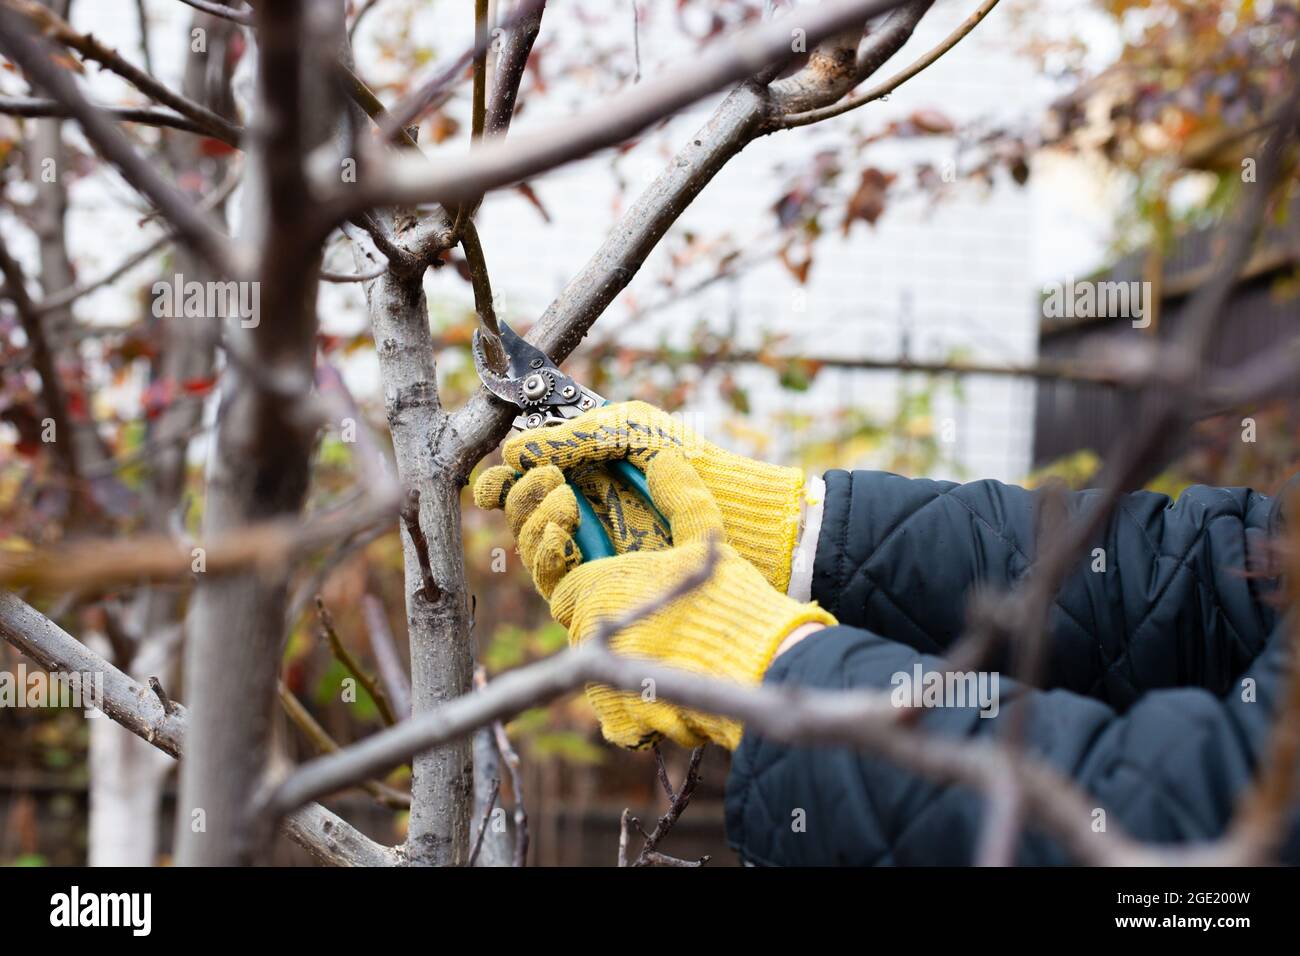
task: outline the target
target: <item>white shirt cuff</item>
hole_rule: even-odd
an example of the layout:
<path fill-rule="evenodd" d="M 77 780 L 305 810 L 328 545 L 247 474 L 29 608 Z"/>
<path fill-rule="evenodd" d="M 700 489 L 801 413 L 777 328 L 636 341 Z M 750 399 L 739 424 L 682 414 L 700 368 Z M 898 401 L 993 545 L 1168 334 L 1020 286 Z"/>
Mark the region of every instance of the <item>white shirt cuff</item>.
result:
<path fill-rule="evenodd" d="M 825 483 L 821 477 L 811 477 L 805 482 L 802 526 L 792 558 L 791 573 L 787 595 L 801 602 L 811 601 L 811 587 L 814 563 L 823 515 Z"/>

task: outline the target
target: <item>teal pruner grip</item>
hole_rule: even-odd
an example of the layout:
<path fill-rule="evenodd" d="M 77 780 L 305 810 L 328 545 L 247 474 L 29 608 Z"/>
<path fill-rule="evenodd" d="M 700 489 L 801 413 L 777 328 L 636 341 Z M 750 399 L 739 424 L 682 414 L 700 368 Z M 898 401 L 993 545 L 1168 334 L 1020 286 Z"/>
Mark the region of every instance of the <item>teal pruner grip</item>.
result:
<path fill-rule="evenodd" d="M 595 513 L 590 503 L 573 482 L 568 482 L 577 500 L 580 521 L 574 536 L 585 562 L 614 556 L 616 552 L 606 530 Z M 653 502 L 647 480 L 643 472 L 626 459 L 614 459 L 608 462 L 608 469 L 635 491 L 647 504 L 664 527 L 671 527 Z"/>

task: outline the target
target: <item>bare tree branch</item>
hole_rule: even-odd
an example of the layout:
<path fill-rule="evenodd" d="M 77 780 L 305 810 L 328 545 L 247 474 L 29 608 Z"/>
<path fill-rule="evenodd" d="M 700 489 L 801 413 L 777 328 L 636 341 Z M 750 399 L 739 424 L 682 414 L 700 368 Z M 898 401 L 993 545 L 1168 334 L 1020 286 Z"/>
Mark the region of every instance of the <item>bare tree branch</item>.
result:
<path fill-rule="evenodd" d="M 339 191 L 333 183 L 320 185 L 334 192 L 334 200 L 328 203 L 328 217 L 338 222 L 371 207 L 438 202 L 447 205 L 470 201 L 490 190 L 518 182 L 603 148 L 616 145 L 713 91 L 751 76 L 771 63 L 787 61 L 791 56 L 790 26 L 802 29 L 813 44 L 898 5 L 902 0 L 832 0 L 814 7 L 800 8 L 786 18 L 746 29 L 693 63 L 691 69 L 671 71 L 656 81 L 641 83 L 611 102 L 582 116 L 565 121 L 561 129 L 545 129 L 505 141 L 487 142 L 460 159 L 448 159 L 432 167 L 413 158 L 392 157 L 348 190 Z M 405 127 L 415 113 L 394 106 L 391 121 Z"/>
<path fill-rule="evenodd" d="M 485 136 L 490 137 L 504 136 L 513 120 L 519 88 L 526 70 L 529 57 L 540 30 L 546 4 L 544 0 L 526 5 L 526 15 L 511 18 L 514 25 L 500 28 L 507 30 L 507 38 L 496 62 L 496 77 L 488 103 Z"/>
<path fill-rule="evenodd" d="M 171 232 L 162 235 L 146 246 L 131 255 L 103 276 L 73 285 L 43 299 L 36 307 L 42 313 L 65 307 L 82 297 L 114 282 L 161 249 L 175 238 Z M 239 171 L 233 171 L 216 191 L 197 205 L 201 212 L 210 212 L 221 206 L 239 185 Z"/>
<path fill-rule="evenodd" d="M 658 846 L 671 831 L 688 805 L 700 780 L 699 771 L 705 747 L 700 746 L 693 749 L 681 787 L 675 791 L 668 777 L 659 748 L 656 745 L 655 752 L 659 778 L 669 800 L 669 808 L 659 819 L 653 831 L 645 835 L 645 842 L 636 859 L 629 864 L 623 862 L 619 864 L 640 867 L 655 865 L 666 865 L 663 861 L 668 859 L 657 852 Z M 667 865 L 700 866 L 709 860 L 707 856 L 696 862 L 675 861 Z M 620 846 L 620 860 L 626 860 Z"/>
<path fill-rule="evenodd" d="M 348 29 L 348 36 L 350 41 L 354 39 L 357 31 L 363 19 L 372 9 L 376 7 L 380 0 L 365 0 L 365 1 L 355 15 Z"/>
<path fill-rule="evenodd" d="M 225 531 L 212 538 L 192 544 L 161 534 L 145 534 L 117 540 L 79 540 L 76 545 L 18 554 L 4 554 L 0 561 L 0 586 L 46 589 L 60 592 L 128 585 L 145 580 L 159 581 L 183 578 L 196 573 L 218 577 L 252 570 L 266 574 L 283 569 L 306 554 L 377 525 L 390 524 L 396 518 L 397 504 L 392 496 L 328 512 L 303 522 L 280 518 Z"/>
<path fill-rule="evenodd" d="M 490 39 L 477 37 L 474 44 L 450 61 L 447 65 L 439 67 L 431 78 L 394 106 L 381 130 L 385 138 L 391 139 L 398 130 L 408 127 L 435 104 L 441 102 L 450 88 L 464 73 L 467 67 L 487 50 Z M 525 0 L 502 25 L 503 29 L 510 30 L 534 16 L 538 16 L 546 0 Z M 373 205 L 400 205 L 400 203 L 377 203 Z"/>
<path fill-rule="evenodd" d="M 137 24 L 142 57 L 146 72 L 152 75 L 155 71 L 150 46 L 150 33 L 146 0 L 136 0 Z"/>
<path fill-rule="evenodd" d="M 466 865 L 473 867 L 483 847 L 483 841 L 495 807 L 500 788 L 500 779 L 495 779 L 492 783 L 488 798 L 484 804 L 484 809 L 470 855 Z"/>
<path fill-rule="evenodd" d="M 323 270 L 319 273 L 319 279 L 324 282 L 335 283 L 350 283 L 367 282 L 377 278 L 387 272 L 389 267 L 387 261 L 369 270 L 351 274 L 334 272 Z"/>
<path fill-rule="evenodd" d="M 47 415 L 54 424 L 54 453 L 59 458 L 76 496 L 83 494 L 80 484 L 81 466 L 76 454 L 72 423 L 53 351 L 50 347 L 40 320 L 39 311 L 26 288 L 26 279 L 21 266 L 9 253 L 4 243 L 0 239 L 0 272 L 6 281 L 2 293 L 13 303 L 31 350 L 34 365 L 42 384 L 42 400 Z"/>
<path fill-rule="evenodd" d="M 173 757 L 180 757 L 185 748 L 190 713 L 177 703 L 169 711 L 147 687 L 141 686 L 14 595 L 0 591 L 0 636 L 48 671 L 103 675 L 103 698 L 95 703 L 107 716 Z M 285 818 L 281 826 L 293 840 L 326 862 L 336 865 L 369 866 L 394 866 L 401 861 L 397 853 L 370 840 L 328 810 L 313 803 Z"/>
<path fill-rule="evenodd" d="M 409 679 L 399 658 L 395 641 L 390 628 L 383 604 L 380 599 L 370 592 L 362 596 L 362 611 L 375 659 L 393 709 L 399 720 L 406 720 L 411 714 L 411 693 Z"/>
<path fill-rule="evenodd" d="M 519 757 L 511 744 L 501 721 L 495 721 L 476 730 L 474 737 L 476 803 L 479 802 L 480 772 L 489 773 L 499 780 L 502 764 L 509 779 L 514 802 L 513 820 L 515 828 L 513 853 L 508 847 L 488 844 L 492 859 L 487 865 L 511 865 L 519 867 L 525 866 L 529 841 L 528 818 L 524 803 Z M 486 673 L 482 666 L 475 669 L 474 682 L 476 690 L 480 690 L 487 685 Z"/>
<path fill-rule="evenodd" d="M 793 128 L 811 124 L 845 113 L 871 102 L 884 98 L 905 82 L 929 67 L 955 46 L 980 23 L 997 4 L 999 0 L 983 0 L 980 6 L 942 41 L 907 67 L 878 85 L 832 105 L 802 112 L 791 113 L 778 121 L 781 128 Z"/>
<path fill-rule="evenodd" d="M 362 686 L 375 704 L 382 720 L 388 727 L 398 723 L 392 705 L 375 678 L 366 671 L 344 645 L 335 628 L 333 620 L 320 595 L 316 595 L 315 601 L 320 624 L 321 633 L 326 639 L 334 655 L 345 668 Z"/>
<path fill-rule="evenodd" d="M 87 34 L 79 33 L 54 12 L 35 0 L 3 0 L 11 9 L 30 19 L 40 30 L 43 36 L 50 38 L 119 75 L 149 97 L 189 119 L 203 129 L 208 135 L 234 146 L 239 144 L 240 130 L 220 115 L 168 88 L 149 73 L 133 65 L 118 53 Z M 66 103 L 66 99 L 50 91 L 53 95 Z"/>
<path fill-rule="evenodd" d="M 144 107 L 116 107 L 95 103 L 95 108 L 118 121 L 171 129 L 208 136 L 213 134 L 201 125 L 186 117 L 168 110 Z M 29 118 L 51 117 L 64 118 L 71 116 L 70 111 L 56 100 L 30 97 L 0 97 L 0 114 Z"/>
<path fill-rule="evenodd" d="M 102 114 L 83 97 L 66 71 L 54 65 L 45 44 L 32 36 L 29 26 L 10 6 L 0 6 L 0 50 L 22 69 L 31 81 L 65 106 L 81 126 L 87 137 L 105 159 L 112 163 L 132 186 L 152 201 L 177 230 L 179 236 L 224 274 L 236 274 L 240 271 L 234 254 L 225 237 L 182 193 L 159 177 L 152 165 L 135 151 L 110 118 Z"/>
<path fill-rule="evenodd" d="M 332 753 L 342 749 L 336 740 L 324 729 L 287 685 L 281 680 L 278 685 L 278 695 L 284 712 L 290 720 L 310 741 L 318 753 Z M 391 809 L 410 809 L 410 796 L 377 780 L 362 781 L 362 788 L 384 806 Z"/>
<path fill-rule="evenodd" d="M 181 0 L 181 2 L 207 14 L 245 26 L 252 26 L 253 18 L 251 11 L 239 10 L 227 5 L 209 0 Z"/>

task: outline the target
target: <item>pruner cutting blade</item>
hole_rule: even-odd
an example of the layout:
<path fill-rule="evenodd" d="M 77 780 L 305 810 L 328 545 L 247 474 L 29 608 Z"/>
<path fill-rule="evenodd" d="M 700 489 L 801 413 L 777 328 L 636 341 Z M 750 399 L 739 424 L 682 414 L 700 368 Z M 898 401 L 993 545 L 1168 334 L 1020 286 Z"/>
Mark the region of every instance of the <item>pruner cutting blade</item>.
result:
<path fill-rule="evenodd" d="M 504 320 L 498 320 L 500 339 L 507 361 L 506 375 L 498 374 L 491 366 L 486 354 L 481 330 L 476 330 L 473 337 L 472 352 L 476 369 L 485 386 L 496 396 L 520 409 L 514 425 L 521 431 L 561 422 L 606 403 L 604 399 L 567 376 L 539 349 L 524 340 Z"/>
<path fill-rule="evenodd" d="M 485 387 L 496 396 L 520 410 L 512 426 L 522 432 L 561 423 L 607 403 L 605 399 L 563 373 L 546 354 L 520 337 L 505 321 L 498 319 L 500 339 L 506 358 L 506 370 L 504 376 L 493 369 L 486 355 L 481 329 L 473 335 L 472 352 L 475 367 Z M 586 561 L 612 556 L 617 552 L 590 503 L 573 482 L 568 480 L 577 500 L 580 518 L 575 539 Z M 607 467 L 643 498 L 664 526 L 668 526 L 652 500 L 644 473 L 625 458 L 608 460 Z"/>

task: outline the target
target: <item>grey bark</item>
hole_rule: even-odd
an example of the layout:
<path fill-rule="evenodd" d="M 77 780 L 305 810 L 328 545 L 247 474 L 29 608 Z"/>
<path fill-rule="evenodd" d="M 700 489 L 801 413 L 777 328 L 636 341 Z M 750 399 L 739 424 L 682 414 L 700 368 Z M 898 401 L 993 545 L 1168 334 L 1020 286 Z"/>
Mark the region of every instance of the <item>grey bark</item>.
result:
<path fill-rule="evenodd" d="M 401 530 L 404 552 L 406 609 L 411 668 L 412 709 L 416 716 L 471 690 L 473 663 L 460 528 L 460 482 L 440 456 L 449 421 L 438 397 L 435 356 L 422 280 L 429 245 L 447 242 L 441 220 L 420 225 L 405 217 L 398 220 L 385 215 L 378 218 L 419 265 L 412 269 L 393 269 L 365 287 L 401 487 L 418 495 L 418 522 L 429 549 L 422 556 L 404 520 Z M 419 754 L 413 761 L 412 804 L 406 851 L 407 860 L 413 865 L 460 865 L 469 858 L 472 758 L 469 742 L 461 739 Z M 378 263 L 378 254 L 358 246 L 358 269 L 363 272 Z M 426 558 L 436 586 L 432 595 L 424 582 L 421 566 Z"/>
<path fill-rule="evenodd" d="M 315 357 L 315 279 L 320 269 L 320 243 L 310 232 L 312 202 L 304 178 L 304 156 L 333 136 L 333 88 L 329 65 L 342 24 L 342 3 L 319 4 L 285 0 L 257 5 L 259 115 L 263 129 L 250 158 L 245 217 L 247 246 L 257 250 L 262 320 L 253 329 L 227 324 L 237 350 L 260 374 L 252 379 L 238 362 L 224 374 L 217 439 L 209 470 L 204 533 L 213 537 L 265 519 L 298 516 L 306 494 L 314 434 L 303 428 L 295 413 L 309 393 Z M 192 745 L 182 768 L 177 824 L 178 862 L 187 865 L 231 865 L 254 861 L 260 840 L 255 798 L 266 771 L 282 642 L 286 574 L 245 572 L 214 581 L 200 581 L 185 662 L 185 698 L 193 712 Z M 268 374 L 297 386 L 290 394 L 269 394 L 257 379 Z"/>
<path fill-rule="evenodd" d="M 488 725 L 479 728 L 473 736 L 474 807 L 473 816 L 476 828 L 488 817 L 482 845 L 474 865 L 480 867 L 505 867 L 511 865 L 513 850 L 509 828 L 498 826 L 496 821 L 506 819 L 500 796 L 503 790 L 501 761 L 492 726 Z M 494 791 L 498 795 L 494 808 L 488 805 Z"/>

